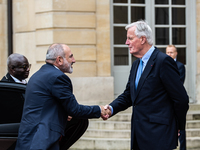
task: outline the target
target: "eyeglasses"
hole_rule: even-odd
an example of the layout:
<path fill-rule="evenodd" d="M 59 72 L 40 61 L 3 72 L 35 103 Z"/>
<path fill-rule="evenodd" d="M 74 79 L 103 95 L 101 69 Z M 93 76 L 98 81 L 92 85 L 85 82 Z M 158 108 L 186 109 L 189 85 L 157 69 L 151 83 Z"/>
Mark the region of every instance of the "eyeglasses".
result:
<path fill-rule="evenodd" d="M 13 66 L 13 70 L 15 68 L 24 68 L 22 69 L 27 70 L 29 68 L 30 69 L 31 68 L 31 64 L 27 65 L 17 66 Z"/>

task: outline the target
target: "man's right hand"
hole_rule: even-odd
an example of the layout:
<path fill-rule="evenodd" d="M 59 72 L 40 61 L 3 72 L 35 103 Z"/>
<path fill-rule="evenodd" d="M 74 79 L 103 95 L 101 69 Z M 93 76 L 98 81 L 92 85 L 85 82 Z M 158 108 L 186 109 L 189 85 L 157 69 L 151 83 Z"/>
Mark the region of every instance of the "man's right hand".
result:
<path fill-rule="evenodd" d="M 111 107 L 110 109 L 109 105 L 105 105 L 107 106 L 100 106 L 101 108 L 101 117 L 103 120 L 107 120 L 111 115 Z"/>

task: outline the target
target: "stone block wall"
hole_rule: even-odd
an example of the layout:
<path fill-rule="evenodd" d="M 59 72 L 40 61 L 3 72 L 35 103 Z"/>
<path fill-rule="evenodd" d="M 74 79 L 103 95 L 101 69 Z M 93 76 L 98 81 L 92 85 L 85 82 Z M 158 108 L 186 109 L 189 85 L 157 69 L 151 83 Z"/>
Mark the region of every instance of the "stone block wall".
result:
<path fill-rule="evenodd" d="M 197 5 L 196 6 L 196 11 L 197 9 L 196 16 L 196 23 L 197 29 L 196 27 L 197 33 L 197 38 L 196 36 L 197 40 L 196 40 L 197 42 L 197 56 L 196 54 L 197 59 L 196 57 L 197 62 L 197 66 L 196 71 L 197 69 L 196 74 L 196 95 L 197 103 L 200 103 L 200 0 L 196 0 Z"/>
<path fill-rule="evenodd" d="M 4 76 L 7 71 L 7 64 L 6 66 L 7 62 L 8 51 L 7 44 L 7 5 L 6 0 L 0 0 L 0 79 Z"/>
<path fill-rule="evenodd" d="M 13 0 L 13 41 L 14 53 L 19 53 L 26 56 L 32 65 L 29 77 L 39 69 L 44 63 L 46 52 L 49 46 L 54 43 L 64 43 L 68 45 L 74 55 L 76 62 L 73 66 L 74 72 L 71 74 L 66 74 L 73 80 L 74 93 L 79 100 L 86 102 L 87 100 L 92 102 L 95 98 L 98 103 L 103 99 L 104 103 L 106 99 L 113 100 L 114 90 L 113 79 L 111 76 L 111 68 L 110 63 L 111 59 L 110 52 L 110 5 L 108 0 L 34 0 Z M 4 51 L 0 50 L 1 54 Z M 0 12 L 1 8 L 1 2 L 0 5 Z M 7 59 L 5 56 L 2 58 Z M 1 34 L 1 27 L 0 32 Z"/>

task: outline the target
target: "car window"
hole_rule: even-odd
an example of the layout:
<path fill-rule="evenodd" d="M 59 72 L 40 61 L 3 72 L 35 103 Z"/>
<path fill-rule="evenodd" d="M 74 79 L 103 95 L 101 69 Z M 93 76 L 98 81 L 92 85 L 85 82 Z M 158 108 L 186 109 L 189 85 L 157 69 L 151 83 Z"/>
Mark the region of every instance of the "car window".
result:
<path fill-rule="evenodd" d="M 0 124 L 13 123 L 20 123 L 23 109 L 24 100 L 25 88 L 26 86 L 21 84 L 13 83 L 0 82 Z"/>

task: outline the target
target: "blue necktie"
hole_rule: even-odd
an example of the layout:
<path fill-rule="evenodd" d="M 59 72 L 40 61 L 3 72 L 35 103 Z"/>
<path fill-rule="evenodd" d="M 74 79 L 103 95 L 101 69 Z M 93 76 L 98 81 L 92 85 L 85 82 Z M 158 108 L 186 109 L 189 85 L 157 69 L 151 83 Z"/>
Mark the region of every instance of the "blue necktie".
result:
<path fill-rule="evenodd" d="M 140 61 L 137 71 L 137 73 L 135 81 L 135 89 L 137 89 L 137 86 L 143 70 L 143 62 L 141 58 Z"/>

